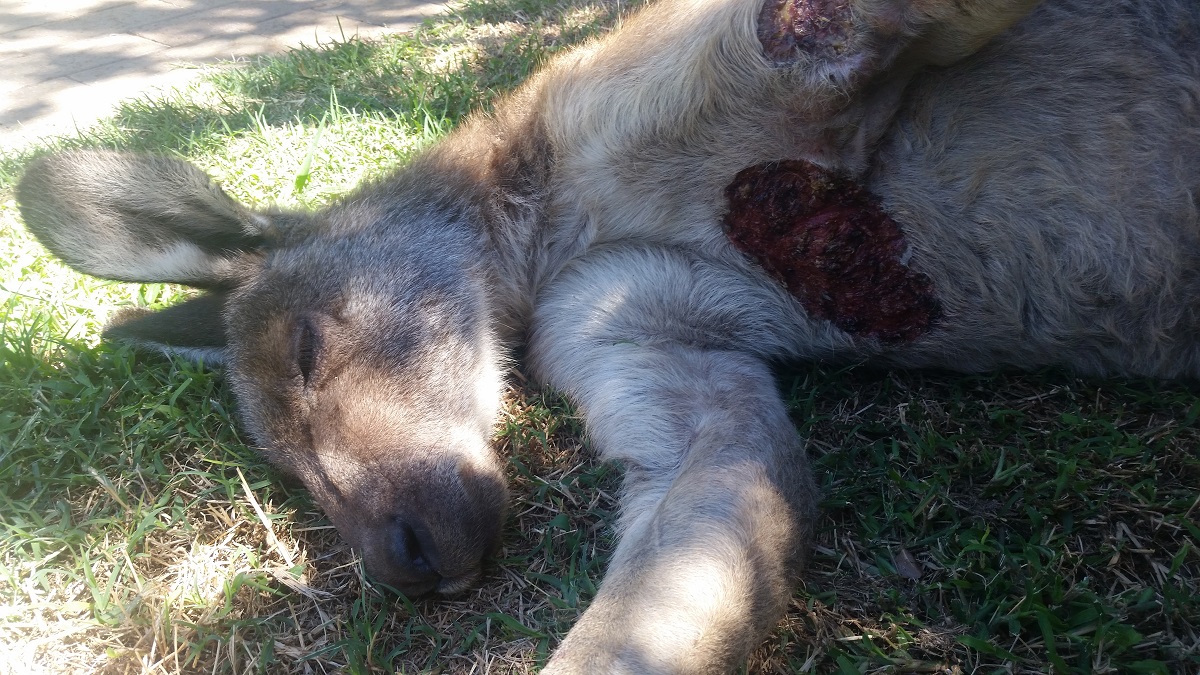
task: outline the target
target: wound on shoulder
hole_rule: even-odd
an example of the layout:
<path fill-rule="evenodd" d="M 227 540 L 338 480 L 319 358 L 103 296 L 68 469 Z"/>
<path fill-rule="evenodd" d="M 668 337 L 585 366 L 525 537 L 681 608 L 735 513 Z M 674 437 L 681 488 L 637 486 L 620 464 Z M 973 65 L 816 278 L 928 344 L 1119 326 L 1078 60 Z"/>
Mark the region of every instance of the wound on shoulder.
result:
<path fill-rule="evenodd" d="M 729 239 L 797 297 L 811 317 L 827 320 L 849 334 L 892 343 L 912 341 L 929 331 L 942 314 L 930 277 L 907 266 L 908 245 L 898 224 L 881 208 L 877 199 L 849 178 L 804 161 L 779 161 L 754 166 L 741 171 L 724 191 L 729 205 L 724 224 Z"/>

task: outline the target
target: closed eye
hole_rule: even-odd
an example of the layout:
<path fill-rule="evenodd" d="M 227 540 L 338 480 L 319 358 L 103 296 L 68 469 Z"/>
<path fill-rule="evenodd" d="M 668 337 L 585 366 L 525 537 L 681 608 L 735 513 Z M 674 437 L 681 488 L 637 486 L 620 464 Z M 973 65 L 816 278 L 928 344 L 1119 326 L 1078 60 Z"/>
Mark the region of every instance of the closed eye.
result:
<path fill-rule="evenodd" d="M 315 326 L 307 319 L 302 319 L 299 324 L 296 351 L 296 360 L 300 373 L 303 378 L 306 387 L 310 384 L 319 349 L 319 341 Z"/>

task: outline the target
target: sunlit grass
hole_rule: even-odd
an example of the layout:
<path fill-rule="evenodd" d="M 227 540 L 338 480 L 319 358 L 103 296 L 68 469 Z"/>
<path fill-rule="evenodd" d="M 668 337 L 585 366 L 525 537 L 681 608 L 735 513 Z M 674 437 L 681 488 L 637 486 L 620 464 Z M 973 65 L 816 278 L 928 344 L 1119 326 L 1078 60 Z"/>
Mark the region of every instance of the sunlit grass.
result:
<path fill-rule="evenodd" d="M 238 198 L 257 205 L 316 207 L 398 164 L 516 84 L 554 51 L 612 25 L 616 4 L 501 0 L 469 3 L 407 37 L 320 46 L 214 74 L 191 90 L 130 103 L 85 135 L 0 153 L 0 654 L 0 673 L 53 672 L 444 672 L 528 673 L 537 669 L 595 592 L 613 544 L 610 530 L 620 469 L 591 462 L 580 422 L 563 399 L 514 374 L 495 442 L 506 458 L 515 500 L 503 545 L 481 588 L 449 600 L 411 602 L 376 590 L 303 490 L 280 479 L 244 441 L 220 372 L 100 343 L 98 333 L 111 312 L 124 305 L 163 306 L 187 291 L 176 286 L 119 284 L 79 276 L 48 256 L 19 225 L 10 189 L 27 159 L 57 147 L 111 147 L 179 155 L 202 166 Z M 750 661 L 752 672 L 1200 672 L 1200 473 L 1197 393 L 1192 385 L 1129 381 L 1084 381 L 1057 372 L 980 377 L 882 372 L 814 365 L 782 373 L 781 384 L 816 464 L 826 511 L 813 560 L 786 620 Z"/>

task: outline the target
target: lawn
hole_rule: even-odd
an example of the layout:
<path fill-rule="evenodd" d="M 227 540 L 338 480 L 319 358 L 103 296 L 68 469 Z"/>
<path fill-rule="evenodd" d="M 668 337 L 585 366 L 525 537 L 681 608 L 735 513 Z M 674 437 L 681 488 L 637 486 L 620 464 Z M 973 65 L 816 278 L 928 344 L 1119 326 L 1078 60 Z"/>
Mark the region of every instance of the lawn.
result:
<path fill-rule="evenodd" d="M 592 461 L 581 423 L 565 400 L 514 371 L 495 443 L 507 462 L 514 498 L 502 548 L 480 588 L 451 599 L 407 600 L 376 588 L 301 487 L 284 482 L 246 443 L 220 371 L 98 341 L 105 318 L 122 305 L 165 306 L 189 291 L 170 285 L 128 285 L 79 276 L 48 256 L 19 224 L 11 188 L 29 158 L 57 147 L 123 148 L 183 156 L 209 171 L 235 197 L 256 204 L 316 207 L 400 163 L 521 81 L 552 53 L 611 27 L 628 4 L 579 0 L 470 0 L 408 35 L 303 48 L 252 64 L 214 70 L 192 89 L 128 103 L 113 117 L 82 135 L 0 153 L 0 673 L 527 673 L 536 671 L 596 591 L 609 550 L 620 468 Z M 787 616 L 745 667 L 751 673 L 984 672 L 1197 673 L 1200 666 L 1200 392 L 1195 383 L 1082 379 L 1054 371 L 970 376 L 801 363 L 781 370 L 778 378 L 819 473 L 825 514 L 813 558 Z"/>

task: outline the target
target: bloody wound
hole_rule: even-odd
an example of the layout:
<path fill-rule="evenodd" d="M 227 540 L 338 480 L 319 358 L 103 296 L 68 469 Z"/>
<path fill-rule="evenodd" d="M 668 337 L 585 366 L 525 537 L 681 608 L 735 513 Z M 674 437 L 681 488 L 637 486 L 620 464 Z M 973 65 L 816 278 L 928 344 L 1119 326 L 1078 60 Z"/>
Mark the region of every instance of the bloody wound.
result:
<path fill-rule="evenodd" d="M 740 172 L 726 189 L 729 209 L 725 219 L 725 229 L 730 240 L 798 298 L 811 317 L 827 320 L 846 333 L 892 343 L 910 341 L 929 331 L 942 313 L 930 277 L 904 264 L 908 247 L 898 224 L 882 210 L 875 198 L 850 179 L 804 161 L 780 161 L 753 166 Z"/>

